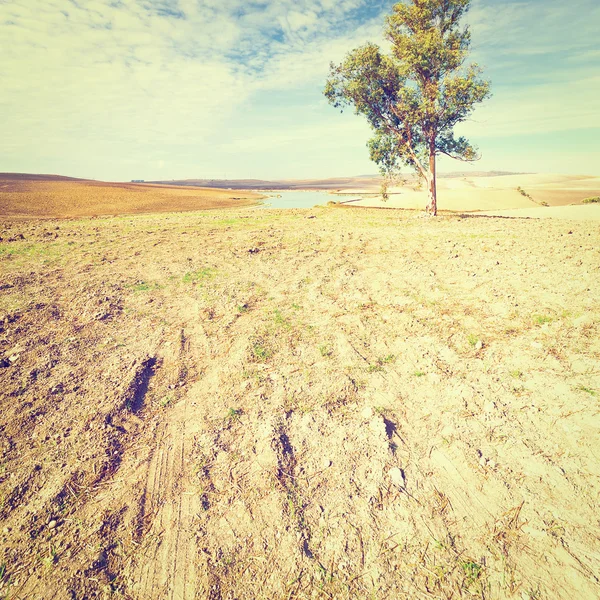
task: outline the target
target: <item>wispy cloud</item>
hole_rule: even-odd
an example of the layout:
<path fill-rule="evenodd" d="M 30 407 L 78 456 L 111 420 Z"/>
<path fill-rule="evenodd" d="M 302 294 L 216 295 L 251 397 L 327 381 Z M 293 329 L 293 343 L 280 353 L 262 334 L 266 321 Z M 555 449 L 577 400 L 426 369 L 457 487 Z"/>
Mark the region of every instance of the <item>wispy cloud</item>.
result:
<path fill-rule="evenodd" d="M 87 0 L 16 0 L 0 2 L 0 80 L 0 123 L 3 134 L 0 170 L 53 170 L 69 174 L 108 178 L 152 177 L 160 167 L 163 176 L 213 176 L 227 169 L 230 175 L 303 176 L 373 171 L 364 146 L 368 133 L 364 124 L 350 115 L 339 116 L 322 98 L 321 91 L 330 61 L 339 61 L 348 50 L 368 40 L 382 42 L 383 15 L 394 3 L 388 0 Z M 558 0 L 509 2 L 475 0 L 469 18 L 473 28 L 475 59 L 484 64 L 494 83 L 494 99 L 464 127 L 472 136 L 486 139 L 600 126 L 599 80 L 590 67 L 598 62 L 596 33 L 600 20 L 600 8 L 594 0 L 574 0 L 568 5 Z"/>

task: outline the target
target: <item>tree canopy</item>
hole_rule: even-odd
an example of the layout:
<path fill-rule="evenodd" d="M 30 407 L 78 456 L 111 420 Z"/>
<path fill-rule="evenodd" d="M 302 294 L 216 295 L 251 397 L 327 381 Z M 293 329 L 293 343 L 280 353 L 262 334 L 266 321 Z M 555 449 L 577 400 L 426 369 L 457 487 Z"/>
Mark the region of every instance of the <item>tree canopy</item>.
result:
<path fill-rule="evenodd" d="M 370 156 L 387 178 L 397 174 L 402 166 L 409 166 L 427 181 L 429 194 L 428 213 L 437 214 L 436 157 L 439 153 L 468 162 L 479 159 L 477 149 L 464 137 L 456 137 L 453 130 L 455 125 L 469 117 L 476 105 L 490 96 L 490 83 L 481 77 L 482 72 L 477 64 L 464 65 L 469 53 L 471 38 L 468 26 L 461 25 L 461 19 L 469 8 L 470 0 L 411 0 L 395 4 L 386 20 L 385 35 L 391 44 L 392 54 L 384 54 L 377 45 L 369 43 L 350 52 L 340 65 L 332 64 L 324 92 L 330 103 L 339 108 L 354 106 L 356 113 L 365 116 L 375 134 L 368 143 Z"/>

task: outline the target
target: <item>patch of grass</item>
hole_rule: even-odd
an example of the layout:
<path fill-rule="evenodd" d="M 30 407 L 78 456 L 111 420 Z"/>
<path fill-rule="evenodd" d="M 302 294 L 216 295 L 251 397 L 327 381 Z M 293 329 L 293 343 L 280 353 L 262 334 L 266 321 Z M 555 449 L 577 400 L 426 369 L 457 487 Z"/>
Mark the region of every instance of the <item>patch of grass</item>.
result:
<path fill-rule="evenodd" d="M 414 372 L 413 375 L 418 378 L 425 376 L 426 374 L 425 372 L 418 370 Z"/>
<path fill-rule="evenodd" d="M 242 410 L 238 409 L 230 408 L 227 413 L 225 419 L 230 422 L 235 422 L 239 421 L 240 417 L 243 413 Z"/>
<path fill-rule="evenodd" d="M 600 203 L 600 196 L 595 196 L 597 197 L 589 197 L 583 200 L 582 202 L 585 204 Z"/>
<path fill-rule="evenodd" d="M 511 376 L 512 377 L 516 379 L 522 379 L 523 375 L 523 372 L 517 369 L 513 370 L 512 369 L 509 373 Z"/>
<path fill-rule="evenodd" d="M 130 287 L 135 292 L 143 292 L 157 290 L 162 288 L 163 286 L 155 282 L 148 282 L 142 281 Z"/>
<path fill-rule="evenodd" d="M 57 549 L 53 546 L 51 546 L 48 556 L 42 559 L 43 565 L 49 568 L 53 566 L 57 562 L 58 558 L 58 553 Z"/>
<path fill-rule="evenodd" d="M 261 362 L 266 362 L 273 356 L 274 352 L 272 348 L 270 348 L 262 338 L 257 338 L 252 342 L 251 351 L 252 355 L 256 361 Z"/>
<path fill-rule="evenodd" d="M 239 305 L 236 307 L 239 314 L 243 314 L 249 311 L 249 306 L 246 304 L 241 304 L 243 305 Z"/>
<path fill-rule="evenodd" d="M 537 314 L 536 314 L 532 316 L 532 318 L 533 322 L 539 325 L 543 325 L 544 324 L 553 322 L 553 318 L 547 315 Z"/>
<path fill-rule="evenodd" d="M 377 358 L 375 364 L 370 364 L 366 371 L 370 373 L 384 371 L 383 366 L 387 364 L 393 363 L 396 359 L 395 355 L 390 354 L 384 357 Z"/>
<path fill-rule="evenodd" d="M 579 385 L 576 389 L 587 393 L 593 396 L 595 396 L 598 394 L 597 393 L 594 389 L 587 387 L 583 385 Z"/>
<path fill-rule="evenodd" d="M 208 268 L 204 268 L 197 271 L 189 272 L 184 275 L 182 281 L 187 284 L 201 282 L 213 278 L 216 274 L 216 269 Z"/>
<path fill-rule="evenodd" d="M 469 334 L 467 337 L 468 342 L 471 347 L 475 347 L 477 344 L 479 340 L 479 338 L 477 335 L 473 334 Z"/>
<path fill-rule="evenodd" d="M 465 584 L 469 587 L 478 580 L 482 572 L 482 566 L 475 562 L 470 560 L 468 561 L 461 562 L 461 567 L 465 575 L 466 579 Z"/>
<path fill-rule="evenodd" d="M 287 329 L 291 328 L 291 324 L 283 315 L 279 309 L 275 309 L 273 312 L 274 316 L 274 321 L 277 326 L 282 328 Z"/>
<path fill-rule="evenodd" d="M 168 395 L 164 397 L 163 397 L 161 401 L 160 402 L 161 407 L 165 408 L 170 405 L 173 401 L 174 397 L 172 395 Z"/>
<path fill-rule="evenodd" d="M 328 345 L 324 344 L 326 345 L 320 345 L 319 347 L 319 351 L 322 357 L 331 357 L 333 353 L 333 352 L 332 348 Z"/>

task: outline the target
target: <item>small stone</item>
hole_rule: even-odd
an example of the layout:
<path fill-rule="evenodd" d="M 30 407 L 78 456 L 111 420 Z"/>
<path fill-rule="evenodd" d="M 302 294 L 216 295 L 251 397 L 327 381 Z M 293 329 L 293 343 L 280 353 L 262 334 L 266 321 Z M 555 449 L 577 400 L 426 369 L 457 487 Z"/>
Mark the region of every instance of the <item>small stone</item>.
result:
<path fill-rule="evenodd" d="M 489 401 L 485 403 L 483 409 L 485 413 L 491 413 L 495 410 L 496 406 L 494 402 L 493 401 Z"/>
<path fill-rule="evenodd" d="M 447 439 L 453 436 L 455 432 L 455 428 L 450 425 L 446 425 L 442 430 L 441 433 L 442 437 Z"/>
<path fill-rule="evenodd" d="M 381 436 L 386 436 L 386 427 L 383 418 L 377 415 L 369 423 L 369 428 L 372 432 Z"/>
<path fill-rule="evenodd" d="M 497 464 L 494 460 L 490 460 L 488 463 L 488 467 L 493 470 L 494 469 L 496 468 Z"/>
<path fill-rule="evenodd" d="M 479 461 L 480 466 L 485 467 L 487 463 L 487 459 L 483 456 L 482 455 Z"/>
<path fill-rule="evenodd" d="M 322 458 L 321 463 L 321 468 L 324 469 L 328 468 L 331 466 L 332 462 L 329 458 Z"/>
<path fill-rule="evenodd" d="M 574 319 L 573 324 L 576 327 L 581 327 L 586 325 L 591 324 L 591 320 L 589 316 L 588 315 L 584 315 Z"/>
<path fill-rule="evenodd" d="M 7 534 L 12 530 L 8 527 L 4 527 L 3 530 L 2 530 L 4 534 Z"/>
<path fill-rule="evenodd" d="M 366 407 L 361 411 L 361 415 L 363 418 L 368 420 L 371 419 L 374 413 L 372 408 L 370 407 Z"/>
<path fill-rule="evenodd" d="M 57 521 L 55 520 L 51 520 L 50 522 L 49 520 L 48 527 L 49 529 L 53 529 L 56 528 L 57 524 Z"/>
<path fill-rule="evenodd" d="M 426 376 L 431 384 L 436 385 L 440 383 L 441 381 L 441 376 L 437 373 L 431 373 Z"/>
<path fill-rule="evenodd" d="M 480 340 L 479 339 L 475 345 L 475 350 L 478 351 L 482 350 L 483 346 L 483 342 Z"/>
<path fill-rule="evenodd" d="M 16 362 L 18 360 L 19 356 L 20 355 L 14 354 L 9 357 L 9 361 L 12 363 Z"/>
<path fill-rule="evenodd" d="M 397 467 L 393 467 L 388 474 L 393 484 L 399 487 L 405 487 L 405 480 L 404 475 L 401 469 Z"/>

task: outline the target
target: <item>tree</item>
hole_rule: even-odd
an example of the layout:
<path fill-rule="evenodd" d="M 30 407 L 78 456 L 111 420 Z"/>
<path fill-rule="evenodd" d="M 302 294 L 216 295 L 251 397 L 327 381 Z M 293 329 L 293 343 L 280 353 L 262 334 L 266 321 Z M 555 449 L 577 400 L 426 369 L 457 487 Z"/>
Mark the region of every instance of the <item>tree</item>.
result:
<path fill-rule="evenodd" d="M 409 0 L 393 5 L 392 14 L 386 18 L 385 34 L 392 47 L 391 55 L 384 55 L 377 45 L 369 43 L 350 52 L 339 66 L 332 63 L 324 94 L 334 107 L 354 106 L 356 114 L 365 115 L 375 135 L 368 143 L 371 158 L 378 166 L 386 179 L 397 174 L 403 165 L 413 168 L 427 183 L 429 200 L 426 210 L 431 215 L 437 215 L 436 158 L 440 153 L 469 163 L 480 158 L 475 147 L 464 137 L 455 137 L 453 127 L 470 116 L 475 105 L 490 96 L 490 83 L 481 78 L 482 71 L 477 64 L 465 65 L 471 38 L 468 26 L 461 26 L 461 19 L 469 9 L 470 0 Z"/>

